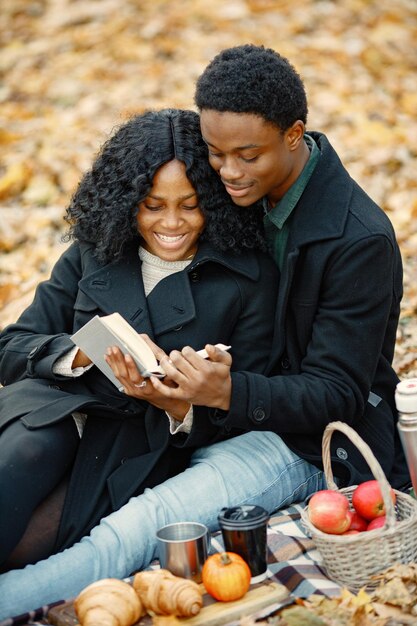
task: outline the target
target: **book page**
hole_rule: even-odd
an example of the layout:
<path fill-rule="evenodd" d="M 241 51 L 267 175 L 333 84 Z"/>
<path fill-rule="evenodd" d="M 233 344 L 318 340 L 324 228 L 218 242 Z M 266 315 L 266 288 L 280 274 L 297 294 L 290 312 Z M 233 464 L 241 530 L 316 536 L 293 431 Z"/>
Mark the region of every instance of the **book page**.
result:
<path fill-rule="evenodd" d="M 144 369 L 149 372 L 163 373 L 151 349 L 146 342 L 120 314 L 116 312 L 110 315 L 101 317 L 101 322 L 113 332 L 125 345 L 133 357 L 137 359 L 141 362 Z"/>

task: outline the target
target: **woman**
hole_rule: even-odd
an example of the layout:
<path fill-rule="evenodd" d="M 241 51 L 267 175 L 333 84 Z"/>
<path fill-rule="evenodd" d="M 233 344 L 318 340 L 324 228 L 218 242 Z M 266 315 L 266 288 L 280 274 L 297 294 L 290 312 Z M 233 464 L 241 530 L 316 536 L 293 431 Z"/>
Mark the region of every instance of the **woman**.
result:
<path fill-rule="evenodd" d="M 106 143 L 74 194 L 66 214 L 72 244 L 54 266 L 50 279 L 39 286 L 33 302 L 14 324 L 6 328 L 0 338 L 0 429 L 0 561 L 5 561 L 23 534 L 36 506 L 72 471 L 54 551 L 64 549 L 89 532 L 101 518 L 125 504 L 128 499 L 186 469 L 196 448 L 243 432 L 218 428 L 211 410 L 167 399 L 134 376 L 130 385 L 124 369 L 133 366 L 116 351 L 109 350 L 108 361 L 125 387 L 121 392 L 74 345 L 69 337 L 93 317 L 119 311 L 138 332 L 146 334 L 167 353 L 187 345 L 197 349 L 219 342 L 232 345 L 233 368 L 264 373 L 272 337 L 277 278 L 274 263 L 258 249 L 263 247 L 260 212 L 235 208 L 208 163 L 207 150 L 200 133 L 197 113 L 170 109 L 138 115 L 120 127 Z"/>

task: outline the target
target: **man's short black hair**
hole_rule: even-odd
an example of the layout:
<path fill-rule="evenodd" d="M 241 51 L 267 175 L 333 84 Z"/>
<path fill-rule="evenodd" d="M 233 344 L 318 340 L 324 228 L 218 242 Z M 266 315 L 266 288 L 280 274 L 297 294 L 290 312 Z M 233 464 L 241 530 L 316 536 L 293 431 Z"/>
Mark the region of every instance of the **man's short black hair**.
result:
<path fill-rule="evenodd" d="M 199 110 L 209 109 L 218 111 L 255 114 L 276 125 L 282 130 L 287 130 L 295 121 L 300 120 L 306 123 L 308 110 L 306 94 L 302 80 L 288 60 L 272 49 L 250 44 L 227 48 L 214 57 L 197 81 L 195 102 Z"/>

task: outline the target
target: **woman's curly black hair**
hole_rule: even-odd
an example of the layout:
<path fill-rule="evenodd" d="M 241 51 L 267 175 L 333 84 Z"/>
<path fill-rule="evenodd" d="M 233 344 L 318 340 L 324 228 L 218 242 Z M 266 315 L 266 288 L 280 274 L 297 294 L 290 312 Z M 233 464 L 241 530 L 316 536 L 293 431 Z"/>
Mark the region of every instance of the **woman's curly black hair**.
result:
<path fill-rule="evenodd" d="M 206 222 L 202 237 L 218 249 L 238 251 L 255 248 L 265 249 L 262 219 L 262 209 L 259 203 L 243 209 L 234 205 L 219 178 L 209 164 L 207 148 L 200 133 L 199 115 L 193 111 L 174 109 L 157 110 L 135 116 L 119 127 L 116 131 L 103 145 L 91 168 L 83 177 L 67 208 L 65 219 L 70 226 L 65 238 L 91 242 L 95 245 L 95 255 L 102 263 L 121 258 L 125 244 L 136 239 L 140 241 L 136 218 L 139 204 L 149 193 L 155 173 L 164 164 L 175 159 L 185 163 L 187 175 L 197 194 L 200 208 L 204 215 Z"/>
<path fill-rule="evenodd" d="M 251 113 L 257 115 L 274 124 L 284 131 L 291 127 L 295 121 L 300 120 L 306 123 L 308 110 L 307 99 L 303 83 L 299 75 L 288 60 L 272 49 L 249 44 L 224 49 L 211 61 L 197 81 L 195 96 L 195 103 L 200 111 L 207 109 L 240 113 Z"/>

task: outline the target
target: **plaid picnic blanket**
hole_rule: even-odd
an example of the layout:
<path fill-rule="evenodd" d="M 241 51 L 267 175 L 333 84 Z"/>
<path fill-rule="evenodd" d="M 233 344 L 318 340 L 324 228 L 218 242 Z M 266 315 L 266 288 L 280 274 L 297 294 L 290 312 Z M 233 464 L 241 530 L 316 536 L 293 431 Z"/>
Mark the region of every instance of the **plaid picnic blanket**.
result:
<path fill-rule="evenodd" d="M 325 570 L 321 565 L 320 556 L 311 539 L 307 537 L 301 521 L 301 514 L 304 504 L 296 504 L 286 509 L 280 510 L 270 518 L 268 528 L 268 577 L 273 580 L 285 586 L 296 597 L 306 598 L 314 592 L 328 596 L 340 595 L 340 587 L 326 576 Z M 61 604 L 69 599 L 64 600 L 36 609 L 30 613 L 19 616 L 0 622 L 0 626 L 31 626 L 48 624 L 47 614 L 51 607 Z M 220 552 L 224 549 L 221 533 L 219 532 L 212 535 L 211 541 L 212 551 L 216 550 Z M 158 567 L 157 563 L 153 564 L 153 568 Z"/>

